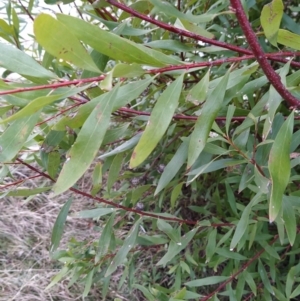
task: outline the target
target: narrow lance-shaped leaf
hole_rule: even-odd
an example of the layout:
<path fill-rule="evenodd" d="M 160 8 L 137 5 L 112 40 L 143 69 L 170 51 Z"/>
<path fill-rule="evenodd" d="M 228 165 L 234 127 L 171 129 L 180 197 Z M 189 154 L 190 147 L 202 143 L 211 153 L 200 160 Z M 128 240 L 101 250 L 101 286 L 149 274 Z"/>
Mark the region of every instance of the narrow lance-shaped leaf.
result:
<path fill-rule="evenodd" d="M 78 18 L 61 14 L 57 14 L 58 20 L 71 30 L 77 38 L 98 51 L 114 59 L 130 63 L 146 64 L 152 66 L 163 66 L 177 64 L 182 64 L 182 62 L 172 57 L 155 50 L 151 49 L 139 44 L 132 42 L 117 35 L 103 30 L 96 26 L 88 23 Z"/>
<path fill-rule="evenodd" d="M 55 222 L 52 233 L 51 242 L 51 249 L 50 247 L 51 252 L 54 252 L 58 247 L 63 233 L 64 227 L 65 222 L 69 211 L 69 209 L 72 203 L 72 199 L 69 199 L 63 206 Z"/>
<path fill-rule="evenodd" d="M 295 241 L 297 232 L 297 224 L 295 215 L 295 211 L 292 205 L 291 204 L 289 199 L 284 199 L 283 204 L 283 213 L 282 217 L 287 234 L 287 236 L 291 245 L 293 245 Z"/>
<path fill-rule="evenodd" d="M 85 286 L 84 291 L 82 296 L 83 296 L 84 299 L 88 294 L 91 288 L 92 284 L 92 282 L 94 274 L 95 268 L 93 268 L 87 275 L 85 279 Z"/>
<path fill-rule="evenodd" d="M 158 99 L 154 107 L 145 130 L 138 144 L 135 148 L 130 161 L 130 167 L 133 168 L 139 165 L 149 156 L 156 146 L 166 131 L 172 119 L 174 113 L 177 107 L 182 87 L 184 75 L 183 73 L 179 78 L 170 85 L 165 90 Z"/>
<path fill-rule="evenodd" d="M 155 191 L 155 195 L 157 195 L 161 190 L 165 188 L 176 175 L 179 170 L 186 160 L 187 156 L 188 146 L 189 140 L 185 140 L 180 146 L 171 160 L 167 165 L 164 170 L 159 180 L 157 187 Z"/>
<path fill-rule="evenodd" d="M 52 128 L 60 131 L 65 130 L 66 126 L 73 128 L 77 128 L 81 127 L 89 115 L 91 111 L 95 108 L 98 103 L 102 101 L 106 96 L 106 94 L 103 94 L 82 105 L 79 109 L 75 116 L 67 116 L 63 118 Z M 147 79 L 134 82 L 123 86 L 118 89 L 117 94 L 114 101 L 114 106 L 113 111 L 125 105 L 131 101 L 136 98 L 147 88 L 154 78 L 153 77 Z"/>
<path fill-rule="evenodd" d="M 230 69 L 228 71 L 217 86 L 208 97 L 204 105 L 201 113 L 195 125 L 194 131 L 192 132 L 189 146 L 188 155 L 188 168 L 192 166 L 204 148 L 210 131 L 213 123 L 220 109 L 221 109 L 226 90 L 227 85 L 229 77 Z"/>
<path fill-rule="evenodd" d="M 77 180 L 81 177 L 91 164 L 97 153 L 101 144 L 109 124 L 111 114 L 118 86 L 108 93 L 107 93 L 105 99 L 104 97 L 100 103 L 99 102 L 85 122 L 75 142 L 67 156 L 67 159 L 64 165 L 57 181 L 54 187 L 54 194 L 57 195 L 65 191 L 77 182 Z"/>
<path fill-rule="evenodd" d="M 203 77 L 200 81 L 200 82 L 195 85 L 189 92 L 186 98 L 187 100 L 193 102 L 194 104 L 198 104 L 204 101 L 207 97 L 208 90 L 209 86 L 209 78 L 210 72 L 208 71 Z"/>
<path fill-rule="evenodd" d="M 89 210 L 85 210 L 81 211 L 76 214 L 76 217 L 81 218 L 99 218 L 102 216 L 113 213 L 114 212 L 119 209 L 113 208 L 105 208 L 99 207 L 101 208 L 97 208 Z"/>
<path fill-rule="evenodd" d="M 113 225 L 115 218 L 115 211 L 110 217 L 107 222 L 105 226 L 101 232 L 101 235 L 98 242 L 98 252 L 96 258 L 96 263 L 101 257 L 101 256 L 105 255 L 109 249 L 111 238 L 113 234 Z"/>
<path fill-rule="evenodd" d="M 13 190 L 9 191 L 1 191 L 0 193 L 0 197 L 4 196 L 6 197 L 10 196 L 17 197 L 26 197 L 42 193 L 51 189 L 52 189 L 51 185 L 50 187 L 41 187 L 33 189 L 34 188 L 24 188 L 26 189 L 20 188 L 14 188 Z"/>
<path fill-rule="evenodd" d="M 0 43 L 0 66 L 1 66 L 13 72 L 26 76 L 36 77 L 49 79 L 53 78 L 57 78 L 57 76 L 37 63 L 36 61 L 24 52 L 10 45 Z"/>
<path fill-rule="evenodd" d="M 278 43 L 294 49 L 296 50 L 300 50 L 300 35 L 296 34 L 284 29 L 279 29 L 278 34 L 277 41 Z"/>
<path fill-rule="evenodd" d="M 283 14 L 283 4 L 281 0 L 273 0 L 272 2 L 265 5 L 262 10 L 261 17 L 261 24 L 264 30 L 264 33 L 266 37 L 273 46 L 277 46 L 277 37 L 279 28 Z"/>
<path fill-rule="evenodd" d="M 294 116 L 294 110 L 283 124 L 278 133 L 272 146 L 270 153 L 268 165 L 272 182 L 272 188 L 270 197 L 269 208 L 269 216 L 270 222 L 273 222 L 276 218 L 281 208 L 282 204 L 283 195 L 289 181 L 290 175 L 290 158 L 289 153 L 292 136 L 293 132 Z"/>
<path fill-rule="evenodd" d="M 89 84 L 84 86 L 75 88 L 71 88 L 67 91 L 64 93 L 50 95 L 38 97 L 33 100 L 26 106 L 13 115 L 1 121 L 0 120 L 0 124 L 6 122 L 11 121 L 27 116 L 31 115 L 47 105 L 48 105 L 60 99 L 63 99 L 69 97 L 78 93 L 88 88 L 91 84 Z"/>
<path fill-rule="evenodd" d="M 125 259 L 130 250 L 134 247 L 137 235 L 138 235 L 139 229 L 140 224 L 142 220 L 142 218 L 140 218 L 134 225 L 130 232 L 127 236 L 122 246 L 119 250 L 116 255 L 113 259 L 106 272 L 105 277 L 106 277 L 112 274 L 117 268 Z"/>
<path fill-rule="evenodd" d="M 23 118 L 15 121 L 7 128 L 0 138 L 0 162 L 7 162 L 11 160 L 16 156 L 19 151 L 23 146 L 33 129 L 39 118 L 40 112 L 36 112 L 38 113 Z"/>
<path fill-rule="evenodd" d="M 282 100 L 282 98 L 272 85 L 271 85 L 269 89 L 269 94 L 268 101 L 265 105 L 265 107 L 269 109 L 268 110 L 263 130 L 262 137 L 263 140 L 267 139 L 268 136 L 270 132 L 274 126 L 274 118 L 280 104 Z M 286 87 L 286 77 L 287 75 L 290 71 L 290 64 L 291 60 L 289 62 L 285 64 L 283 68 L 281 68 L 279 75 L 280 75 L 281 81 Z"/>
<path fill-rule="evenodd" d="M 233 250 L 239 242 L 245 233 L 249 225 L 249 218 L 251 211 L 252 207 L 258 203 L 263 199 L 261 193 L 259 192 L 251 201 L 246 207 L 243 211 L 242 215 L 236 227 L 236 229 L 230 245 L 230 250 Z"/>
<path fill-rule="evenodd" d="M 179 253 L 186 248 L 189 243 L 197 232 L 198 228 L 195 228 L 193 229 L 180 238 L 179 237 L 180 240 L 176 242 L 173 240 L 171 240 L 169 245 L 167 253 L 163 256 L 157 264 L 158 265 L 162 265 L 164 266 L 171 260 Z"/>
<path fill-rule="evenodd" d="M 212 276 L 201 279 L 198 279 L 187 282 L 184 284 L 190 287 L 199 287 L 207 285 L 211 285 L 219 283 L 225 281 L 230 277 L 228 276 Z"/>
<path fill-rule="evenodd" d="M 41 14 L 35 18 L 34 25 L 34 30 L 35 36 L 39 44 L 48 52 L 54 56 L 60 58 L 69 62 L 81 68 L 92 71 L 100 72 L 92 59 L 78 39 L 74 35 L 72 31 L 63 24 L 51 16 L 47 14 Z"/>

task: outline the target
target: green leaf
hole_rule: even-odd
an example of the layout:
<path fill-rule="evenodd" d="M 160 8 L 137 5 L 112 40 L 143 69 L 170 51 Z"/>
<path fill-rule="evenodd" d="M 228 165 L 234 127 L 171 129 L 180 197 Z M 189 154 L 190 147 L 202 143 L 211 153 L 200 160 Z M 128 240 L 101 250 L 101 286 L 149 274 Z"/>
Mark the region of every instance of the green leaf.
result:
<path fill-rule="evenodd" d="M 187 157 L 187 152 L 188 148 L 189 140 L 185 140 L 180 146 L 171 160 L 166 166 L 160 178 L 154 194 L 155 195 L 157 195 L 161 190 L 165 188 L 176 175 L 179 170 L 185 162 Z"/>
<path fill-rule="evenodd" d="M 31 57 L 24 52 L 10 45 L 6 44 L 0 42 L 0 65 L 8 70 L 12 71 L 24 76 L 36 77 L 37 78 L 56 79 L 57 77 L 56 75 L 43 67 L 39 64 Z"/>
<path fill-rule="evenodd" d="M 113 234 L 113 225 L 115 218 L 115 213 L 113 213 L 108 220 L 104 228 L 101 233 L 101 235 L 98 242 L 98 248 L 97 257 L 95 261 L 98 262 L 98 260 L 108 252 L 111 241 L 111 238 Z"/>
<path fill-rule="evenodd" d="M 174 25 L 178 28 L 181 28 L 191 32 L 202 36 L 208 38 L 213 39 L 215 38 L 214 34 L 213 34 L 209 32 L 204 28 L 200 26 L 196 26 L 195 24 L 191 23 L 191 20 L 177 19 Z M 189 51 L 191 51 L 190 49 Z"/>
<path fill-rule="evenodd" d="M 232 259 L 241 261 L 242 260 L 247 260 L 247 257 L 244 256 L 240 254 L 229 250 L 224 248 L 217 248 L 215 252 L 219 255 L 222 256 L 227 259 Z"/>
<path fill-rule="evenodd" d="M 193 48 L 186 45 L 176 40 L 153 40 L 155 41 L 151 41 L 143 45 L 147 45 L 149 47 L 158 49 L 162 49 L 179 52 L 184 51 L 191 51 Z"/>
<path fill-rule="evenodd" d="M 59 152 L 55 151 L 48 153 L 48 158 L 47 171 L 50 177 L 54 179 L 55 179 L 60 165 L 60 156 Z"/>
<path fill-rule="evenodd" d="M 274 117 L 278 108 L 282 101 L 282 97 L 281 96 L 275 89 L 271 84 L 269 91 L 269 95 L 268 100 L 265 106 L 268 110 L 263 130 L 262 137 L 263 140 L 267 139 L 269 133 L 271 132 L 272 128 L 274 129 L 276 124 L 274 120 Z M 280 77 L 282 82 L 286 87 L 286 76 L 290 71 L 290 60 L 289 62 L 285 64 L 283 68 L 281 68 L 280 73 Z"/>
<path fill-rule="evenodd" d="M 295 297 L 300 295 L 300 285 L 298 285 L 295 289 L 290 296 L 290 298 L 295 298 Z"/>
<path fill-rule="evenodd" d="M 85 298 L 88 294 L 91 288 L 94 274 L 95 268 L 93 268 L 87 275 L 85 279 L 85 285 L 83 294 L 83 298 Z"/>
<path fill-rule="evenodd" d="M 243 274 L 247 283 L 251 289 L 255 297 L 257 294 L 257 289 L 255 281 L 254 281 L 252 276 L 251 273 L 249 273 L 246 269 L 245 271 L 244 269 Z"/>
<path fill-rule="evenodd" d="M 94 196 L 99 192 L 102 186 L 102 166 L 101 162 L 97 163 L 96 164 L 93 172 L 92 179 L 92 183 L 93 185 L 91 190 L 91 194 Z"/>
<path fill-rule="evenodd" d="M 213 123 L 218 113 L 222 106 L 226 90 L 230 72 L 229 70 L 217 86 L 208 97 L 204 105 L 200 115 L 197 120 L 194 130 L 191 135 L 188 153 L 188 168 L 190 168 L 196 160 L 204 148 L 211 129 Z"/>
<path fill-rule="evenodd" d="M 191 22 L 198 23 L 202 23 L 200 22 L 206 23 L 213 20 L 218 14 L 208 14 L 194 15 L 190 13 L 184 13 L 177 9 L 171 4 L 165 1 L 155 0 L 148 0 L 154 5 L 155 5 L 156 10 L 160 12 L 163 12 L 168 15 L 176 17 L 180 19 L 185 19 Z M 227 12 L 223 12 L 221 13 L 225 13 Z"/>
<path fill-rule="evenodd" d="M 249 223 L 249 218 L 251 211 L 252 207 L 261 201 L 262 201 L 263 197 L 262 197 L 261 193 L 258 193 L 250 202 L 243 211 L 242 215 L 236 227 L 236 229 L 233 237 L 231 241 L 230 248 L 231 252 L 234 249 L 241 239 L 242 237 L 245 233 L 248 227 Z"/>
<path fill-rule="evenodd" d="M 262 240 L 260 241 L 258 241 L 258 242 L 266 252 L 267 253 L 276 259 L 280 260 L 280 257 L 274 248 L 267 243 L 266 241 Z"/>
<path fill-rule="evenodd" d="M 227 137 L 229 134 L 229 128 L 231 124 L 232 116 L 233 118 L 236 107 L 233 105 L 229 105 L 228 108 L 227 113 L 225 126 L 226 130 Z"/>
<path fill-rule="evenodd" d="M 168 237 L 175 242 L 178 242 L 180 237 L 179 238 L 178 232 L 177 230 L 173 228 L 170 224 L 165 221 L 161 219 L 157 219 L 157 225 L 158 229 L 166 234 L 167 234 Z"/>
<path fill-rule="evenodd" d="M 50 289 L 52 287 L 56 284 L 65 276 L 70 272 L 70 267 L 66 266 L 64 266 L 57 275 L 55 275 L 51 281 L 51 283 L 44 289 L 46 290 Z"/>
<path fill-rule="evenodd" d="M 59 94 L 55 93 L 52 95 L 42 96 L 37 98 L 33 100 L 27 105 L 23 108 L 13 115 L 1 121 L 0 120 L 0 124 L 3 123 L 11 121 L 27 116 L 29 116 L 37 112 L 44 107 L 58 100 L 67 98 L 68 97 L 72 96 L 81 92 L 88 88 L 91 84 L 87 85 L 75 88 L 71 88 L 66 91 L 67 92 L 61 93 Z"/>
<path fill-rule="evenodd" d="M 99 159 L 103 159 L 111 156 L 116 155 L 125 151 L 131 149 L 137 144 L 140 139 L 140 138 L 142 135 L 142 133 L 138 133 L 138 134 L 134 136 L 130 139 L 117 147 L 111 151 L 100 156 Z"/>
<path fill-rule="evenodd" d="M 85 122 L 73 146 L 67 155 L 67 159 L 64 165 L 56 183 L 54 186 L 54 194 L 57 195 L 65 191 L 77 182 L 77 180 L 81 177 L 91 164 L 97 153 L 101 144 L 109 124 L 111 114 L 118 86 L 116 86 L 111 92 L 107 93 L 100 103 L 99 102 Z"/>
<path fill-rule="evenodd" d="M 11 191 L 8 191 L 0 192 L 0 196 L 5 195 L 5 197 L 11 196 L 16 197 L 26 197 L 42 193 L 50 190 L 53 187 L 49 186 L 51 187 L 43 187 L 26 189 L 20 188 L 15 189 Z"/>
<path fill-rule="evenodd" d="M 272 294 L 274 294 L 273 289 L 270 282 L 269 277 L 261 260 L 259 260 L 258 265 L 258 271 L 262 281 L 266 289 Z"/>
<path fill-rule="evenodd" d="M 134 64 L 117 64 L 111 72 L 112 72 L 113 77 L 120 77 L 124 78 L 137 77 L 142 75 L 146 72 L 145 71 L 141 66 L 142 65 Z"/>
<path fill-rule="evenodd" d="M 107 97 L 107 93 L 105 93 L 88 102 L 80 107 L 75 116 L 67 116 L 62 119 L 55 125 L 53 129 L 61 131 L 65 130 L 67 126 L 71 128 L 77 128 L 81 127 L 89 115 L 99 102 L 101 102 Z M 147 88 L 154 78 L 147 78 L 147 79 L 135 82 L 122 86 L 118 89 L 117 94 L 114 101 L 113 110 L 114 111 L 125 105 L 135 99 Z"/>
<path fill-rule="evenodd" d="M 294 49 L 296 50 L 300 50 L 300 35 L 296 34 L 293 33 L 287 30 L 281 29 L 279 29 L 278 34 L 277 41 L 278 43 Z"/>
<path fill-rule="evenodd" d="M 272 2 L 265 5 L 264 6 L 262 10 L 261 17 L 260 17 L 262 28 L 263 26 L 264 33 L 266 37 L 273 46 L 277 46 L 277 38 L 278 32 L 280 25 L 282 19 L 284 6 L 281 0 L 273 0 Z"/>
<path fill-rule="evenodd" d="M 108 176 L 107 181 L 107 190 L 109 194 L 110 192 L 110 191 L 113 186 L 117 180 L 120 171 L 122 167 L 123 158 L 123 154 L 119 154 L 117 155 L 116 155 L 110 167 Z"/>
<path fill-rule="evenodd" d="M 245 160 L 235 160 L 228 158 L 227 159 L 223 159 L 212 161 L 211 161 L 208 163 L 203 165 L 198 168 L 192 170 L 187 174 L 190 176 L 194 176 L 188 178 L 188 183 L 189 183 L 195 180 L 198 176 L 202 174 L 207 173 L 221 169 L 227 168 L 227 167 L 239 165 L 248 162 Z"/>
<path fill-rule="evenodd" d="M 296 238 L 297 230 L 297 226 L 295 214 L 295 211 L 289 199 L 284 199 L 283 203 L 282 201 L 283 207 L 283 212 L 282 217 L 287 234 L 287 236 L 291 245 L 293 246 L 294 243 Z"/>
<path fill-rule="evenodd" d="M 294 117 L 294 113 L 293 111 L 286 120 L 280 129 L 276 137 L 271 149 L 269 157 L 268 165 L 272 181 L 272 188 L 270 197 L 269 210 L 269 216 L 270 222 L 273 222 L 276 218 L 281 208 L 283 195 L 290 178 L 290 162 L 289 153 L 293 131 Z"/>
<path fill-rule="evenodd" d="M 136 283 L 132 286 L 135 288 L 141 291 L 147 299 L 149 301 L 155 301 L 157 300 L 149 291 L 144 285 L 140 285 Z"/>
<path fill-rule="evenodd" d="M 198 105 L 204 101 L 206 100 L 208 92 L 209 84 L 209 78 L 210 72 L 208 71 L 203 77 L 189 92 L 186 98 L 187 101 L 190 101 L 197 105 Z"/>
<path fill-rule="evenodd" d="M 114 212 L 119 209 L 113 208 L 96 208 L 94 209 L 88 210 L 84 210 L 77 213 L 76 216 L 76 217 L 81 218 L 97 218 L 97 219 L 101 217 L 102 216 L 113 213 Z"/>
<path fill-rule="evenodd" d="M 60 14 L 57 14 L 58 20 L 66 26 L 77 38 L 98 51 L 116 60 L 119 60 L 130 63 L 134 63 L 147 65 L 161 67 L 168 65 L 182 64 L 182 62 L 160 52 L 135 43 L 129 40 L 112 33 L 103 30 L 96 26 L 74 17 Z"/>
<path fill-rule="evenodd" d="M 92 71 L 101 73 L 96 65 L 91 57 L 83 46 L 73 33 L 74 29 L 70 30 L 62 23 L 57 20 L 51 16 L 43 13 L 35 18 L 34 25 L 34 30 L 35 36 L 39 44 L 48 52 L 54 56 L 69 62 L 81 68 Z"/>
<path fill-rule="evenodd" d="M 168 86 L 158 99 L 154 107 L 145 130 L 138 144 L 135 148 L 132 155 L 130 162 L 130 167 L 132 168 L 136 167 L 142 163 L 151 153 L 157 145 L 160 140 L 166 131 L 172 119 L 174 113 L 177 107 L 182 87 L 184 75 L 183 73 L 178 79 Z"/>
<path fill-rule="evenodd" d="M 52 231 L 51 242 L 51 246 L 50 251 L 53 252 L 58 248 L 63 232 L 64 228 L 64 226 L 69 210 L 70 207 L 72 203 L 72 199 L 69 199 L 63 206 L 58 215 L 56 220 Z"/>
<path fill-rule="evenodd" d="M 23 118 L 15 121 L 8 127 L 0 137 L 0 150 L 1 148 L 0 157 L 0 162 L 8 162 L 14 158 L 18 153 L 23 146 L 33 129 L 37 122 L 40 114 L 40 112 L 36 112 L 38 113 Z"/>
<path fill-rule="evenodd" d="M 120 264 L 122 264 L 130 250 L 134 247 L 139 230 L 142 219 L 141 217 L 134 225 L 129 233 L 125 239 L 122 246 L 114 257 L 106 272 L 105 277 L 106 277 L 112 274 L 117 268 Z"/>
<path fill-rule="evenodd" d="M 186 248 L 189 243 L 197 232 L 198 228 L 195 228 L 193 229 L 180 238 L 180 240 L 176 242 L 173 240 L 171 240 L 169 245 L 167 253 L 163 256 L 157 264 L 158 265 L 162 265 L 164 266 L 171 260 L 179 253 Z"/>
<path fill-rule="evenodd" d="M 180 183 L 176 185 L 173 190 L 172 189 L 170 204 L 171 202 L 171 208 L 174 209 L 175 207 L 175 203 L 180 194 L 181 194 L 183 183 Z"/>
<path fill-rule="evenodd" d="M 193 280 L 185 283 L 185 285 L 189 286 L 190 287 L 199 287 L 203 286 L 216 284 L 227 280 L 230 277 L 228 276 L 210 276 L 212 277 L 208 277 L 201 279 Z"/>
<path fill-rule="evenodd" d="M 206 258 L 206 263 L 208 263 L 211 259 L 215 252 L 216 248 L 216 243 L 217 231 L 218 230 L 214 229 L 209 233 L 207 240 L 206 249 L 205 248 Z"/>

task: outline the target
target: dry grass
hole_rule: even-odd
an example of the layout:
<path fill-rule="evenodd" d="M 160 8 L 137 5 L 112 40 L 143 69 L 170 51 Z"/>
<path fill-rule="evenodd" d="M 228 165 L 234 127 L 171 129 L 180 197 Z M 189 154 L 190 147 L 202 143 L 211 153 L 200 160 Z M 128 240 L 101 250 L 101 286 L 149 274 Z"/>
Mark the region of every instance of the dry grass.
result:
<path fill-rule="evenodd" d="M 91 201 L 87 199 L 69 194 L 54 198 L 49 198 L 48 194 L 40 194 L 40 195 L 27 199 L 7 197 L 0 199 L 0 301 L 17 300 L 44 300 L 82 300 L 83 285 L 76 284 L 69 288 L 66 280 L 46 291 L 45 289 L 50 282 L 52 277 L 57 274 L 61 266 L 57 261 L 51 261 L 49 251 L 52 229 L 57 216 L 62 206 L 69 197 L 73 197 L 71 212 L 77 212 L 83 209 L 89 208 L 93 205 Z M 89 225 L 88 220 L 78 219 L 71 217 L 68 217 L 62 242 L 63 247 L 70 238 L 74 237 L 78 240 L 98 237 L 99 233 L 96 233 Z M 17 168 L 14 175 L 16 179 L 25 178 L 31 173 L 23 168 Z M 101 290 L 93 288 L 89 296 L 86 300 L 101 300 Z M 25 186 L 35 187 L 36 183 L 33 181 L 27 181 Z M 88 180 L 82 180 L 82 186 L 86 186 Z M 41 184 L 42 179 L 38 179 Z M 118 297 L 115 292 L 114 297 Z M 10 182 L 11 178 L 6 180 Z"/>

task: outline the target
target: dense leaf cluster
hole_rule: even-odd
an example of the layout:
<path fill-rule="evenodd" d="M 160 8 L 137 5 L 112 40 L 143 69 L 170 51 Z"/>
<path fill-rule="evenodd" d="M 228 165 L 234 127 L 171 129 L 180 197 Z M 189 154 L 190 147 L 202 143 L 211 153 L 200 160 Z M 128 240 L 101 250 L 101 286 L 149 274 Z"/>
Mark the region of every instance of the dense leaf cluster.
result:
<path fill-rule="evenodd" d="M 300 7 L 297 1 L 262 1 L 218 0 L 170 1 L 148 0 L 118 2 L 114 0 L 62 1 L 63 5 L 51 0 L 45 0 L 53 14 L 40 8 L 38 1 L 7 1 L 1 9 L 7 13 L 0 21 L 0 65 L 3 69 L 0 85 L 0 114 L 1 118 L 0 151 L 2 196 L 30 197 L 46 191 L 52 191 L 52 198 L 69 190 L 76 194 L 93 199 L 97 207 L 79 212 L 76 217 L 93 220 L 99 233 L 98 240 L 71 241 L 67 250 L 58 248 L 72 200 L 68 200 L 61 210 L 52 233 L 51 256 L 65 264 L 47 288 L 66 278 L 71 285 L 78 281 L 85 283 L 84 298 L 94 286 L 101 287 L 104 301 L 117 277 L 118 290 L 141 300 L 291 300 L 300 296 L 299 232 L 297 227 L 300 212 L 299 157 L 300 57 Z M 15 181 L 11 174 L 14 164 L 22 164 L 48 181 L 37 180 L 38 188 L 17 187 L 21 181 Z M 89 178 L 89 186 L 79 185 L 82 176 Z M 27 37 L 29 23 L 33 25 L 33 33 Z"/>

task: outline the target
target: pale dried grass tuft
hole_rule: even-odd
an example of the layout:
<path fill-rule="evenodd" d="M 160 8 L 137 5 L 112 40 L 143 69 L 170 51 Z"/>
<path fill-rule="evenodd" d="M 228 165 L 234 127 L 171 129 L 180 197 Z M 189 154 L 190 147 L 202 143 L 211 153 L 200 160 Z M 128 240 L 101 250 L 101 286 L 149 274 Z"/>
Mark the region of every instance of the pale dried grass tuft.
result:
<path fill-rule="evenodd" d="M 71 214 L 87 208 L 94 204 L 90 200 L 69 194 L 53 198 L 49 198 L 48 194 L 41 194 L 31 199 L 26 200 L 19 198 L 7 197 L 0 199 L 0 301 L 17 300 L 31 301 L 36 300 L 81 300 L 83 289 L 81 285 L 76 284 L 69 288 L 66 280 L 46 291 L 45 289 L 50 282 L 52 277 L 57 274 L 61 266 L 57 261 L 51 261 L 49 251 L 52 229 L 58 214 L 63 204 L 71 197 L 73 197 L 73 201 L 71 209 Z M 61 244 L 63 248 L 71 237 L 81 240 L 98 237 L 99 233 L 95 233 L 87 220 L 73 218 L 71 215 L 67 220 L 64 235 Z M 16 179 L 21 178 L 26 178 L 30 172 L 26 169 L 22 168 L 18 168 L 14 175 Z M 101 300 L 101 292 L 93 289 L 90 295 L 86 300 Z M 35 187 L 37 182 L 29 180 L 24 186 Z M 45 180 L 41 178 L 39 183 Z"/>

